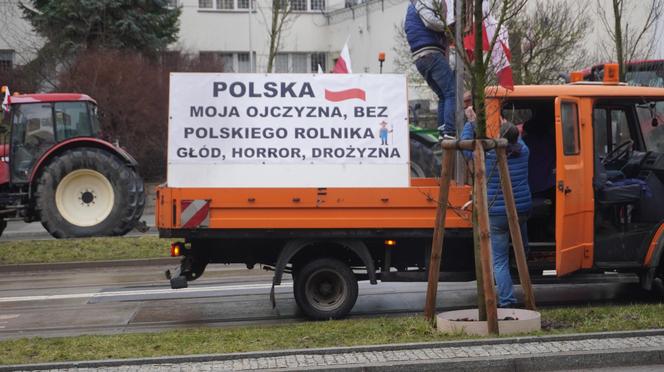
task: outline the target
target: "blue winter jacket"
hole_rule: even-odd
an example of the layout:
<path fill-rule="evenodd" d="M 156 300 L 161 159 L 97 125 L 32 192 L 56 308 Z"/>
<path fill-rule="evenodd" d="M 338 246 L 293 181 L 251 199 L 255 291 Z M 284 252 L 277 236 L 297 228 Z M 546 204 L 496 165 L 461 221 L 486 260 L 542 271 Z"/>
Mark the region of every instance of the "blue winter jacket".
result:
<path fill-rule="evenodd" d="M 507 159 L 517 212 L 521 214 L 529 213 L 532 206 L 531 195 L 528 180 L 528 167 L 529 149 L 520 137 L 518 143 L 521 147 L 520 152 L 509 155 Z M 505 204 L 502 191 L 499 172 L 497 165 L 497 157 L 495 151 L 491 150 L 486 153 L 487 195 L 490 215 L 506 215 Z M 474 123 L 466 123 L 461 135 L 462 140 L 475 139 L 474 127 Z M 468 158 L 472 158 L 472 151 L 464 151 L 464 156 Z"/>
<path fill-rule="evenodd" d="M 412 2 L 410 2 L 408 6 L 404 27 L 406 35 L 412 53 L 426 47 L 435 47 L 446 51 L 446 40 L 444 34 L 441 32 L 437 32 L 426 27 Z"/>

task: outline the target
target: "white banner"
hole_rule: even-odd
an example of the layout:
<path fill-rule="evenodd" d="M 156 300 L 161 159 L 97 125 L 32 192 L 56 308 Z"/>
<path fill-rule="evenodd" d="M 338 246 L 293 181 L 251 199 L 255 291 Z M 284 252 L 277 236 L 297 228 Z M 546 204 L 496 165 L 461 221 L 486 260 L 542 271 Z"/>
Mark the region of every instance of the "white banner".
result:
<path fill-rule="evenodd" d="M 233 74 L 173 73 L 170 82 L 170 110 L 168 164 L 168 185 L 174 187 L 405 187 L 409 185 L 409 144 L 406 81 L 404 75 L 306 74 Z"/>

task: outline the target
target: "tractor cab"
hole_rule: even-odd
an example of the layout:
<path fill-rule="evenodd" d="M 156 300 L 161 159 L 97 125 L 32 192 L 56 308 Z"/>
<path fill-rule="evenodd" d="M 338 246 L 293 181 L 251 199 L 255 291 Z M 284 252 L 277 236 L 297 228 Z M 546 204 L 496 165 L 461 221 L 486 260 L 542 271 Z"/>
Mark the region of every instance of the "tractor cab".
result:
<path fill-rule="evenodd" d="M 56 144 L 77 137 L 99 137 L 100 129 L 96 104 L 91 98 L 85 95 L 73 94 L 36 94 L 32 95 L 21 95 L 12 97 L 12 101 L 10 115 L 11 133 L 8 144 L 11 162 L 9 178 L 13 184 L 27 183 L 37 160 Z"/>
<path fill-rule="evenodd" d="M 56 238 L 115 235 L 123 235 L 135 227 L 142 213 L 145 201 L 143 183 L 138 173 L 136 160 L 123 149 L 102 139 L 95 101 L 87 95 L 68 93 L 14 95 L 5 98 L 10 110 L 5 113 L 0 138 L 0 234 L 6 225 L 7 220 L 18 219 L 28 222 L 39 220 L 49 233 Z"/>

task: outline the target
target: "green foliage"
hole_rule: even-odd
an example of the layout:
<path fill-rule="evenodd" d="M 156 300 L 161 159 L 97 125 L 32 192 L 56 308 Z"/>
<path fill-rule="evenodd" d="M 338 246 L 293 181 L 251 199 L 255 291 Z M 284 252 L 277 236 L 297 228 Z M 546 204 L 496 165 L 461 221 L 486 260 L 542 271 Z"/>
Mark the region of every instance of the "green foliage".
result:
<path fill-rule="evenodd" d="M 134 238 L 113 237 L 99 238 L 48 240 L 24 241 L 12 241 L 0 243 L 0 264 L 52 263 L 56 262 L 89 261 L 133 259 L 167 257 L 168 253 L 169 241 L 152 236 L 145 236 Z"/>
<path fill-rule="evenodd" d="M 147 55 L 152 55 L 176 40 L 179 29 L 178 19 L 181 10 L 167 7 L 164 0 L 32 0 L 29 6 L 21 4 L 24 15 L 39 34 L 48 40 L 48 44 L 64 55 L 68 55 L 82 50 L 98 48 L 135 50 Z"/>
<path fill-rule="evenodd" d="M 336 321 L 312 322 L 303 322 L 270 326 L 250 326 L 231 328 L 194 328 L 173 330 L 156 333 L 127 334 L 104 336 L 86 336 L 55 338 L 36 338 L 0 341 L 0 364 L 11 364 L 45 362 L 106 359 L 197 354 L 224 353 L 301 348 L 335 347 L 392 343 L 403 343 L 423 341 L 437 341 L 470 338 L 464 335 L 449 335 L 438 332 L 431 328 L 421 316 L 374 318 L 364 319 L 360 318 Z"/>

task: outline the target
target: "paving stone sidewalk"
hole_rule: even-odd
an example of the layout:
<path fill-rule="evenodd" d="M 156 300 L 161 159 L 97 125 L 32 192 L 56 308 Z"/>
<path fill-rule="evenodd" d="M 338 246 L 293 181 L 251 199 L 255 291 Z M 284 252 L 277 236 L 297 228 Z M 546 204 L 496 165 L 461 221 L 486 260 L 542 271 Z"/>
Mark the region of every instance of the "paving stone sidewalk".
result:
<path fill-rule="evenodd" d="M 389 366 L 393 367 L 404 366 L 422 366 L 422 370 L 436 370 L 432 367 L 435 363 L 456 362 L 458 369 L 474 369 L 478 362 L 485 361 L 485 366 L 496 365 L 491 362 L 499 359 L 505 361 L 514 358 L 553 357 L 561 355 L 567 358 L 598 352 L 606 356 L 622 353 L 630 360 L 630 351 L 648 350 L 657 352 L 656 359 L 661 358 L 664 353 L 664 335 L 651 335 L 653 336 L 595 338 L 575 340 L 535 341 L 478 345 L 439 347 L 426 347 L 418 348 L 406 347 L 399 349 L 368 351 L 363 350 L 356 352 L 346 350 L 338 353 L 295 351 L 291 354 L 255 357 L 219 358 L 226 360 L 160 364 L 127 365 L 93 368 L 78 368 L 60 369 L 64 371 L 80 371 L 84 370 L 107 371 L 153 371 L 168 372 L 173 371 L 278 370 L 329 369 L 357 369 L 364 370 L 370 366 Z M 551 365 L 544 365 L 542 369 L 556 369 Z"/>

